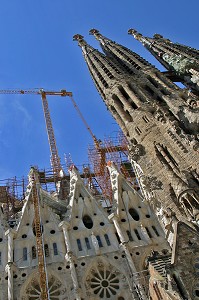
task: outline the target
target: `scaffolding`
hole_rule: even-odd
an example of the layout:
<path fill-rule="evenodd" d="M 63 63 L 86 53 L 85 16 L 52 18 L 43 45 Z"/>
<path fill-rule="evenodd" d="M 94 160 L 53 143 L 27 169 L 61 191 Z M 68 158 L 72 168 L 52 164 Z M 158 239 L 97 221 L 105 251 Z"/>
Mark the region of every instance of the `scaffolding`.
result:
<path fill-rule="evenodd" d="M 106 138 L 102 141 L 98 141 L 98 145 L 94 144 L 95 145 L 89 145 L 88 152 L 89 161 L 93 169 L 94 177 L 99 186 L 98 190 L 101 189 L 102 194 L 105 199 L 109 200 L 110 204 L 112 203 L 112 192 L 110 178 L 107 167 L 107 162 L 111 161 L 115 164 L 117 168 L 124 176 L 133 186 L 137 191 L 139 188 L 132 166 L 128 158 L 128 143 L 125 137 L 122 132 L 118 132 L 115 137 L 110 137 Z"/>

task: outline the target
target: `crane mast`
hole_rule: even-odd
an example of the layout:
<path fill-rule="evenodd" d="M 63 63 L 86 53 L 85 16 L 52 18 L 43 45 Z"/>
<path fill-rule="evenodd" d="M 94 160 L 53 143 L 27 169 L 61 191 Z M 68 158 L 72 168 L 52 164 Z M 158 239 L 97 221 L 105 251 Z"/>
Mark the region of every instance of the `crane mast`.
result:
<path fill-rule="evenodd" d="M 32 197 L 34 209 L 34 221 L 36 240 L 38 259 L 38 264 L 39 274 L 40 280 L 41 300 L 49 300 L 48 283 L 48 279 L 45 260 L 44 247 L 43 239 L 42 234 L 42 229 L 40 211 L 40 202 L 39 189 L 40 187 L 39 182 L 38 175 L 35 169 L 32 169 L 31 179 L 32 185 Z"/>
<path fill-rule="evenodd" d="M 56 182 L 60 176 L 60 172 L 62 168 L 59 156 L 54 133 L 52 122 L 48 105 L 47 97 L 45 96 L 68 96 L 72 98 L 72 93 L 65 90 L 57 91 L 45 91 L 42 89 L 38 90 L 0 90 L 0 94 L 20 94 L 25 95 L 23 94 L 36 95 L 40 95 L 42 99 L 42 102 L 44 115 L 46 126 L 49 144 L 51 156 L 51 165 L 53 170 L 53 174 Z"/>
<path fill-rule="evenodd" d="M 45 91 L 44 93 L 43 91 L 41 95 L 42 97 L 42 102 L 45 120 L 47 131 L 48 138 L 51 155 L 51 164 L 55 178 L 55 179 L 59 178 L 60 174 L 60 172 L 62 169 L 62 168 L 59 156 L 55 138 L 54 132 L 50 115 L 48 104 Z"/>

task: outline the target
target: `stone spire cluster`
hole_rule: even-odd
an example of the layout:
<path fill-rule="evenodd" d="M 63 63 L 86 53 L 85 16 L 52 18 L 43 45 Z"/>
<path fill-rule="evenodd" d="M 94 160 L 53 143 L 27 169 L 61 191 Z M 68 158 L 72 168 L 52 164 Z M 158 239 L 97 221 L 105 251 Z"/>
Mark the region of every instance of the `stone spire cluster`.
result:
<path fill-rule="evenodd" d="M 198 55 L 199 51 L 182 45 L 173 43 L 156 34 L 153 39 L 146 38 L 130 28 L 129 33 L 144 44 L 147 49 L 167 68 L 168 72 L 162 72 L 136 53 L 125 47 L 105 37 L 96 28 L 89 31 L 100 43 L 103 53 L 88 45 L 82 36 L 78 34 L 74 36 L 82 50 L 84 58 L 96 87 L 107 107 L 125 134 L 129 142 L 129 153 L 133 165 L 140 175 L 140 182 L 150 202 L 162 221 L 163 215 L 174 216 L 193 227 L 198 227 L 199 217 L 199 199 L 198 195 L 199 185 L 199 159 L 198 152 L 199 146 L 198 137 L 199 125 L 198 91 L 197 80 L 193 81 L 193 75 L 197 78 L 198 66 Z M 184 83 L 190 89 L 182 89 L 172 81 L 172 76 L 167 75 L 171 71 L 174 79 Z"/>

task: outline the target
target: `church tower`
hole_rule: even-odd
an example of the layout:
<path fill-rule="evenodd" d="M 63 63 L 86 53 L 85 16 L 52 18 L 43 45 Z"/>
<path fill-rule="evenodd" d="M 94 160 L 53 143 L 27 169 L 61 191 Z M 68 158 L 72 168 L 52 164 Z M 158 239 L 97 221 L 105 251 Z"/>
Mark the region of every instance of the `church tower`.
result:
<path fill-rule="evenodd" d="M 184 90 L 177 86 L 164 74 L 140 56 L 127 48 L 105 37 L 93 28 L 90 32 L 98 40 L 105 54 L 88 45 L 82 36 L 78 34 L 74 36 L 82 50 L 84 58 L 97 89 L 106 105 L 128 139 L 130 147 L 129 152 L 132 162 L 139 172 L 141 185 L 149 196 L 149 200 L 167 231 L 168 223 L 162 220 L 166 219 L 171 221 L 173 216 L 194 228 L 198 227 L 199 217 L 199 199 L 198 195 L 199 185 L 199 176 L 198 139 L 199 109 L 197 105 L 198 97 L 190 91 Z M 188 49 L 183 46 L 175 47 L 172 43 L 173 47 L 186 54 L 186 59 Z M 195 53 L 192 62 L 196 61 L 197 51 L 190 50 L 190 54 Z M 165 65 L 169 69 L 171 65 L 168 61 Z"/>
<path fill-rule="evenodd" d="M 172 42 L 168 39 L 159 34 L 155 34 L 152 38 L 145 37 L 140 33 L 133 29 L 129 29 L 128 33 L 134 36 L 134 38 L 141 42 L 146 49 L 169 71 L 166 74 L 172 81 L 181 82 L 195 93 L 198 95 L 199 91 L 199 51 L 196 49 L 177 43 Z"/>

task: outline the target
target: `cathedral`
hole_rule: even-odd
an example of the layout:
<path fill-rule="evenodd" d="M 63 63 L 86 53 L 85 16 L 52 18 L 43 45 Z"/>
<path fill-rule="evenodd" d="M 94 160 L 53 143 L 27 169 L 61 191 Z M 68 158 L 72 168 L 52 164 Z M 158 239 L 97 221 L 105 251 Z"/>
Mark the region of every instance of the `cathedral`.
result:
<path fill-rule="evenodd" d="M 88 44 L 80 33 L 73 36 L 82 50 L 83 56 L 95 85 L 104 103 L 120 127 L 128 142 L 129 159 L 136 175 L 140 190 L 136 190 L 112 161 L 107 162 L 112 192 L 112 204 L 108 206 L 99 201 L 100 195 L 96 196 L 83 180 L 77 168 L 73 164 L 69 170 L 70 178 L 61 174 L 57 183 L 56 192 L 47 192 L 42 186 L 40 172 L 33 166 L 29 172 L 28 183 L 23 203 L 12 222 L 6 218 L 6 207 L 2 203 L 0 213 L 0 300 L 84 300 L 99 300 L 103 299 L 118 300 L 168 300 L 199 299 L 199 158 L 198 154 L 199 146 L 198 136 L 199 126 L 199 51 L 190 47 L 173 42 L 157 33 L 153 38 L 145 37 L 132 28 L 127 32 L 140 42 L 167 70 L 162 72 L 136 53 L 104 36 L 96 28 L 89 31 L 99 42 L 103 52 L 98 51 Z M 184 87 L 180 87 L 176 82 L 182 83 Z"/>

